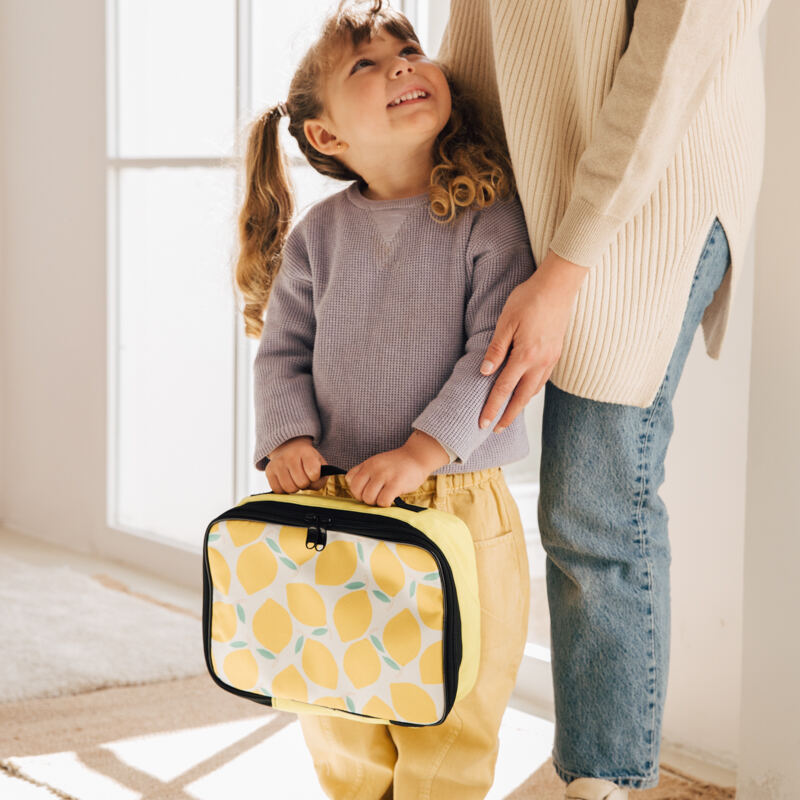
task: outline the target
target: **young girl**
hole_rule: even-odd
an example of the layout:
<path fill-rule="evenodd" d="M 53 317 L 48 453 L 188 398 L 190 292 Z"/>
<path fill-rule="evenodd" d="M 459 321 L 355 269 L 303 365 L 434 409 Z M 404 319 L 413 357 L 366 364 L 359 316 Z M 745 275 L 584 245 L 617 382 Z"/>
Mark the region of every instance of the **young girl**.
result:
<path fill-rule="evenodd" d="M 256 428 L 255 462 L 275 492 L 350 496 L 372 505 L 390 506 L 395 497 L 455 514 L 465 521 L 474 538 L 482 613 L 480 669 L 474 689 L 456 703 L 442 725 L 423 727 L 371 724 L 333 716 L 297 715 L 323 789 L 335 800 L 483 799 L 493 783 L 500 722 L 515 682 L 526 639 L 529 601 L 528 564 L 521 520 L 500 466 L 526 456 L 528 445 L 522 414 L 499 434 L 489 425 L 480 429 L 478 418 L 495 377 L 480 374 L 480 363 L 507 295 L 534 272 L 534 263 L 501 127 L 455 85 L 447 69 L 425 56 L 406 17 L 377 0 L 371 4 L 340 4 L 295 72 L 287 100 L 266 112 L 252 125 L 246 157 L 247 187 L 239 222 L 241 252 L 235 269 L 247 334 L 261 337 L 254 365 Z M 318 172 L 349 182 L 346 188 L 317 203 L 290 229 L 294 207 L 277 128 L 284 113 L 303 154 Z M 304 678 L 306 702 L 332 692 Z M 349 471 L 320 479 L 320 466 L 328 462 Z M 344 675 L 337 691 L 353 689 Z"/>

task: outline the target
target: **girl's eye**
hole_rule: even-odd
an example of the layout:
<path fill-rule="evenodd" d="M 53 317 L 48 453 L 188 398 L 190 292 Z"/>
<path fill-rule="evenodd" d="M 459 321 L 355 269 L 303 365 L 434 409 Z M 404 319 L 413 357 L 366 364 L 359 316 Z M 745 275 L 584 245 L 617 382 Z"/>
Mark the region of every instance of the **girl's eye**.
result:
<path fill-rule="evenodd" d="M 419 48 L 413 45 L 407 45 L 399 52 L 403 53 L 409 50 L 413 53 L 417 54 L 421 54 Z M 355 71 L 358 66 L 363 63 L 367 63 L 369 64 L 373 63 L 370 59 L 362 58 L 357 61 L 353 66 L 351 73 Z"/>

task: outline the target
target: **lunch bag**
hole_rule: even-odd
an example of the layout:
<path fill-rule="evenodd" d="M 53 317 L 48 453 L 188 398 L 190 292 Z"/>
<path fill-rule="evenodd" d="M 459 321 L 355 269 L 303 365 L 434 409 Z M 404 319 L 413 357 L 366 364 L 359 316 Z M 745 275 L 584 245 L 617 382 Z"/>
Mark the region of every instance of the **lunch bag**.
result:
<path fill-rule="evenodd" d="M 371 506 L 353 498 L 268 492 L 251 495 L 213 519 L 206 528 L 203 550 L 203 641 L 206 666 L 217 685 L 237 695 L 284 711 L 340 716 L 369 723 L 423 726 L 443 723 L 453 704 L 473 688 L 478 670 L 480 650 L 480 612 L 475 554 L 471 533 L 462 519 L 448 512 L 409 504 L 397 497 L 391 507 Z M 323 464 L 320 475 L 345 474 L 341 468 Z"/>

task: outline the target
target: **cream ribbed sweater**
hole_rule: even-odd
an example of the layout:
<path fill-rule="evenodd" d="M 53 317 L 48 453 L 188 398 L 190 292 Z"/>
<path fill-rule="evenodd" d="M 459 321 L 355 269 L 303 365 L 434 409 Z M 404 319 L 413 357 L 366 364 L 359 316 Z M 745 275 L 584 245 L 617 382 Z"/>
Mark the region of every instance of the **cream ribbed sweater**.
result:
<path fill-rule="evenodd" d="M 450 19 L 437 57 L 502 116 L 534 256 L 540 264 L 549 248 L 568 260 L 591 268 L 578 294 L 560 358 L 550 378 L 560 389 L 591 399 L 646 407 L 651 403 L 664 376 L 679 333 L 694 272 L 714 216 L 719 217 L 729 239 L 732 265 L 702 320 L 707 354 L 718 359 L 753 219 L 762 174 L 764 111 L 762 67 L 758 28 L 770 0 L 638 0 L 525 0 L 451 0 Z"/>

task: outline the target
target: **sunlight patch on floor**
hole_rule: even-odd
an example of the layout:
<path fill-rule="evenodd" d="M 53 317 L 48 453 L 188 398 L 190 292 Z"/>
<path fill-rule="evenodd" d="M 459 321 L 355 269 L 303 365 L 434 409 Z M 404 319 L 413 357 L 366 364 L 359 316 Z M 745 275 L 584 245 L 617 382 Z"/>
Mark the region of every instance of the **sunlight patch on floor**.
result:
<path fill-rule="evenodd" d="M 140 800 L 142 796 L 140 792 L 132 790 L 110 777 L 88 767 L 72 752 L 61 752 L 35 756 L 4 759 L 18 768 L 22 773 L 38 782 L 58 789 L 81 800 L 92 798 L 104 798 L 104 800 Z"/>
<path fill-rule="evenodd" d="M 504 713 L 499 734 L 500 744 L 494 783 L 485 800 L 502 800 L 551 756 L 554 732 L 554 723 L 529 714 L 509 706 Z"/>
<path fill-rule="evenodd" d="M 98 746 L 116 758 L 117 774 L 105 775 L 84 763 L 76 754 L 67 752 L 7 759 L 31 778 L 83 799 L 98 798 L 105 800 L 140 800 L 142 793 L 125 784 L 127 769 L 133 785 L 140 785 L 137 774 L 162 784 L 166 798 L 170 788 L 183 788 L 184 796 L 204 800 L 216 800 L 234 793 L 238 800 L 261 800 L 268 796 L 289 800 L 325 800 L 297 720 L 274 731 L 267 730 L 275 724 L 275 718 L 249 718 L 244 720 L 114 741 Z M 486 800 L 502 800 L 551 756 L 554 724 L 508 706 L 502 721 L 495 783 Z M 0 796 L 36 800 L 42 795 L 38 788 L 15 779 L 6 779 L 13 782 L 20 794 L 4 794 L 0 784 Z M 158 798 L 158 790 L 151 785 L 147 794 Z"/>

